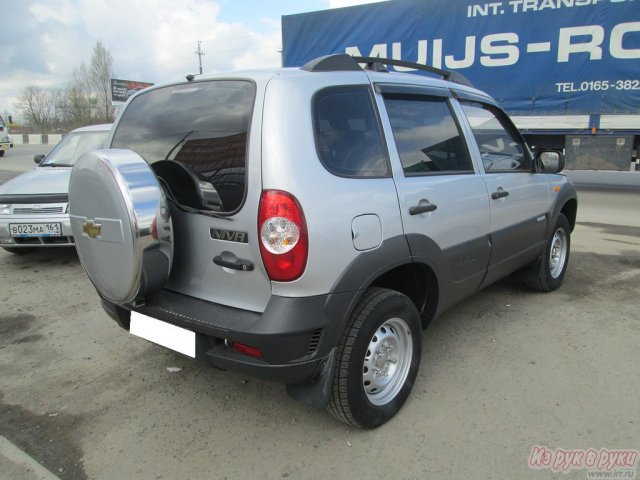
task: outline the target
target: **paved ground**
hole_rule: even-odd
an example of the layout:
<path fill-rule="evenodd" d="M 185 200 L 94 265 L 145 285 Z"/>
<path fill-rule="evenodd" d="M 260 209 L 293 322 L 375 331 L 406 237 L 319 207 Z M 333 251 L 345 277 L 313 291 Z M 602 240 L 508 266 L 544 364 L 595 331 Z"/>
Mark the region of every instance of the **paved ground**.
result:
<path fill-rule="evenodd" d="M 574 184 L 582 187 L 597 188 L 608 188 L 623 189 L 640 190 L 640 170 L 636 171 L 622 172 L 615 171 L 571 170 L 565 172 Z"/>
<path fill-rule="evenodd" d="M 105 316 L 73 250 L 48 250 L 18 257 L 0 251 L 0 434 L 63 479 L 104 479 L 127 478 L 156 479 L 332 478 L 463 479 L 587 479 L 586 471 L 563 474 L 528 469 L 527 460 L 534 444 L 563 449 L 612 448 L 640 449 L 640 406 L 638 402 L 640 353 L 640 194 L 610 191 L 581 191 L 578 225 L 574 233 L 570 268 L 562 289 L 547 295 L 532 293 L 509 279 L 492 286 L 434 321 L 425 333 L 422 366 L 412 395 L 399 416 L 378 430 L 366 432 L 348 429 L 327 415 L 292 401 L 280 385 L 212 369 L 127 334 Z M 16 465 L 0 455 L 0 471 L 13 472 L 14 478 L 38 478 L 36 474 L 7 469 Z"/>
<path fill-rule="evenodd" d="M 0 170 L 5 171 L 13 171 L 17 173 L 26 171 L 36 166 L 33 159 L 35 154 L 46 154 L 53 149 L 54 146 L 50 145 L 16 145 L 11 149 L 2 157 L 0 157 Z"/>
<path fill-rule="evenodd" d="M 7 152 L 6 151 L 4 156 L 0 158 L 0 185 L 23 172 L 30 170 L 36 166 L 33 159 L 35 154 L 46 154 L 54 147 L 50 145 L 16 145 Z"/>

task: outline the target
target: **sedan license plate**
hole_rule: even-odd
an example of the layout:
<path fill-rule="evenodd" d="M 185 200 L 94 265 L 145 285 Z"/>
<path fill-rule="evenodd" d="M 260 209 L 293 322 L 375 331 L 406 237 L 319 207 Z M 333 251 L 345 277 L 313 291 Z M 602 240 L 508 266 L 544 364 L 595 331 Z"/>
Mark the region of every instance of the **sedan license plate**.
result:
<path fill-rule="evenodd" d="M 195 332 L 190 331 L 133 311 L 132 310 L 130 320 L 130 333 L 160 345 L 191 357 L 195 359 L 195 345 L 196 341 Z"/>
<path fill-rule="evenodd" d="M 62 236 L 62 232 L 61 223 L 18 223 L 9 225 L 10 233 L 11 237 L 41 237 Z"/>

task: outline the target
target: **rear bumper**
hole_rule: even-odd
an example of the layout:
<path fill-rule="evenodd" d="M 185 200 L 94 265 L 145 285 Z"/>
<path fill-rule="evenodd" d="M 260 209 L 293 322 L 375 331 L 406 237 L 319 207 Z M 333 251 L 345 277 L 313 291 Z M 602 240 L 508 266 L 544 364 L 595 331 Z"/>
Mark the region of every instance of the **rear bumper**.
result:
<path fill-rule="evenodd" d="M 130 309 L 168 323 L 196 332 L 196 358 L 206 359 L 212 365 L 218 368 L 233 370 L 288 384 L 298 384 L 313 380 L 324 365 L 332 349 L 338 342 L 348 310 L 357 293 L 353 292 L 297 298 L 272 296 L 264 312 L 260 314 L 201 300 L 167 290 L 162 290 L 146 300 L 146 305 L 137 307 L 118 306 L 102 300 L 105 311 L 125 329 L 129 330 Z M 260 349 L 262 358 L 254 358 L 237 352 L 230 346 L 236 341 Z"/>

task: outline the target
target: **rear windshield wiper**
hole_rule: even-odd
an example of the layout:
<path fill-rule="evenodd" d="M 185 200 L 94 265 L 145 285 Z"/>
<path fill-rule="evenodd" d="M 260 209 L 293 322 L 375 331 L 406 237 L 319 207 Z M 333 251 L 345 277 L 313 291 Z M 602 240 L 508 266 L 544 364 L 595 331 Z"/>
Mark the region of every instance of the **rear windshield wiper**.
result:
<path fill-rule="evenodd" d="M 169 151 L 166 155 L 164 159 L 164 160 L 168 160 L 170 156 L 176 148 L 182 144 L 191 134 L 198 132 L 195 130 L 191 130 L 184 135 Z"/>

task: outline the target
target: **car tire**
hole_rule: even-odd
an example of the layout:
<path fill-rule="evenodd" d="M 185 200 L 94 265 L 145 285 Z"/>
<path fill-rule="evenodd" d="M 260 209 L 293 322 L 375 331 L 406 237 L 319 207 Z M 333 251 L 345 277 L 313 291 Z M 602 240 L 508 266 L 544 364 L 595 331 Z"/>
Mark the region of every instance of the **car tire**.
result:
<path fill-rule="evenodd" d="M 5 151 L 4 150 L 0 150 L 0 157 L 4 156 Z"/>
<path fill-rule="evenodd" d="M 559 214 L 558 218 L 551 235 L 543 252 L 533 264 L 533 278 L 526 283 L 530 289 L 541 292 L 549 292 L 558 288 L 561 284 L 565 275 L 568 264 L 570 251 L 570 225 L 565 215 Z"/>
<path fill-rule="evenodd" d="M 422 331 L 419 313 L 411 300 L 397 291 L 380 288 L 367 289 L 350 317 L 339 346 L 331 396 L 327 409 L 337 419 L 347 424 L 367 429 L 378 427 L 390 419 L 401 409 L 412 389 L 420 363 L 421 353 Z"/>

